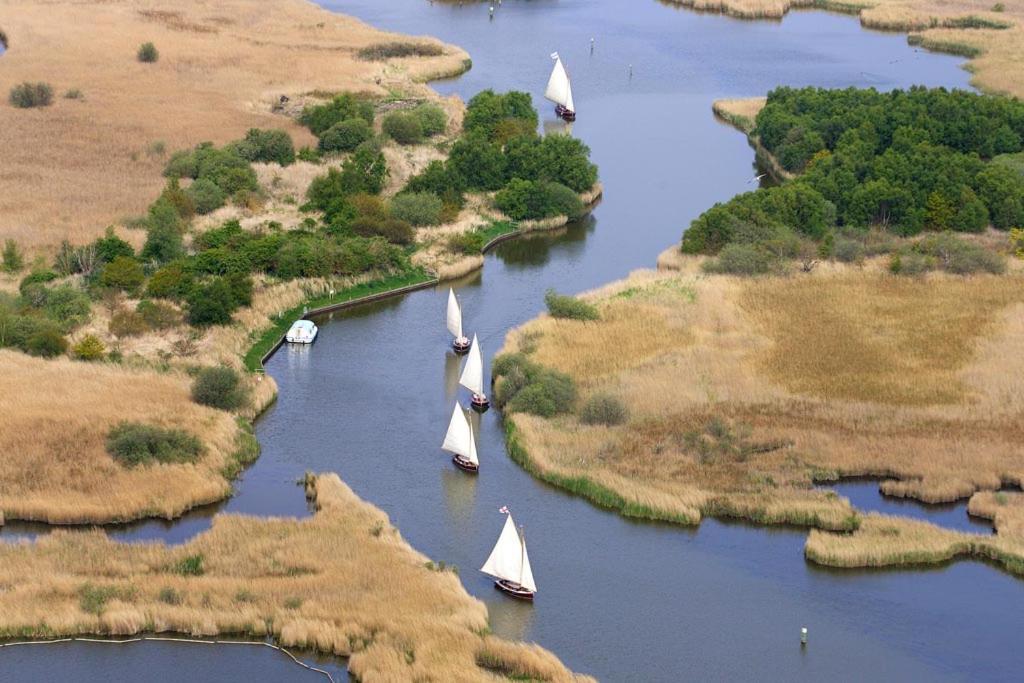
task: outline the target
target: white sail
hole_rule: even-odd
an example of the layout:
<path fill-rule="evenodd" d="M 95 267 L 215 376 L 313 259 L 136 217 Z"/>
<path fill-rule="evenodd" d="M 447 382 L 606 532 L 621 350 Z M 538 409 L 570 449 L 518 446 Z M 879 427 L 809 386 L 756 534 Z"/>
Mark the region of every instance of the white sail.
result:
<path fill-rule="evenodd" d="M 442 449 L 451 453 L 465 456 L 470 452 L 475 450 L 473 443 L 471 428 L 460 405 L 456 403 L 444 441 L 442 445 Z"/>
<path fill-rule="evenodd" d="M 518 583 L 522 577 L 522 561 L 524 557 L 520 538 L 511 515 L 509 514 L 498 540 L 486 562 L 481 568 L 482 572 L 494 577 Z"/>
<path fill-rule="evenodd" d="M 537 592 L 537 588 L 534 579 L 527 551 L 525 538 L 521 537 L 522 556 L 521 577 L 518 582 L 520 585 L 532 592 Z"/>
<path fill-rule="evenodd" d="M 474 333 L 474 335 L 468 357 L 459 381 L 461 385 L 478 395 L 484 395 L 483 384 L 483 378 L 482 359 L 477 337 Z"/>
<path fill-rule="evenodd" d="M 555 64 L 545 91 L 545 98 L 574 112 L 574 106 L 569 78 L 567 73 L 557 53 L 553 53 L 552 58 L 555 59 Z"/>
<path fill-rule="evenodd" d="M 469 461 L 475 465 L 479 466 L 479 461 L 475 441 L 473 434 L 472 424 L 467 419 L 467 423 L 469 434 L 469 449 L 468 453 L 464 454 Z"/>
<path fill-rule="evenodd" d="M 462 320 L 461 309 L 452 289 L 450 287 L 447 308 L 447 328 L 456 339 L 463 338 L 462 325 Z"/>

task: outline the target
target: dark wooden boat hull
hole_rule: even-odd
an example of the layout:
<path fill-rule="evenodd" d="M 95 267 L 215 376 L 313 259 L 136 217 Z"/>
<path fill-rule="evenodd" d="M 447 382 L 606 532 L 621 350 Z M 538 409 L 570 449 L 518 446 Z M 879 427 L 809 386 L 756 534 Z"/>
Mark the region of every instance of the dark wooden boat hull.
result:
<path fill-rule="evenodd" d="M 574 121 L 576 118 L 576 112 L 567 109 L 561 105 L 556 105 L 555 109 L 555 113 L 564 120 L 569 121 Z"/>
<path fill-rule="evenodd" d="M 479 470 L 479 466 L 473 463 L 459 455 L 454 455 L 452 459 L 453 463 L 460 469 L 469 473 L 476 474 Z"/>
<path fill-rule="evenodd" d="M 453 340 L 452 345 L 453 351 L 457 354 L 463 354 L 468 353 L 471 347 L 471 343 L 468 339 L 460 343 L 460 340 L 456 339 L 457 340 Z"/>
<path fill-rule="evenodd" d="M 535 593 L 526 589 L 519 585 L 509 581 L 503 580 L 495 580 L 495 587 L 505 593 L 517 599 L 533 602 Z"/>
<path fill-rule="evenodd" d="M 471 407 L 478 412 L 485 412 L 489 408 L 490 404 L 489 400 L 484 396 L 473 395 L 471 399 Z"/>

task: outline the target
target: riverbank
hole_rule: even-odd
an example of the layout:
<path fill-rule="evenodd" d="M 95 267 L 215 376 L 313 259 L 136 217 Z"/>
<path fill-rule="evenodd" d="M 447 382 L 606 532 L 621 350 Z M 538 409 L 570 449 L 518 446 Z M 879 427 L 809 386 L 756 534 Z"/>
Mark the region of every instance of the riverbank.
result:
<path fill-rule="evenodd" d="M 831 0 L 666 0 L 670 3 L 702 11 L 717 12 L 744 19 L 780 19 L 792 9 L 818 9 L 857 15 L 864 28 L 910 33 L 909 42 L 927 49 L 960 55 L 970 59 L 967 68 L 973 75 L 971 84 L 988 93 L 1024 96 L 1024 85 L 1019 77 L 1019 66 L 1024 60 L 1024 5 L 1018 2 L 978 3 L 962 0 L 946 3 L 936 3 L 929 0 L 859 0 L 851 2 Z"/>
<path fill-rule="evenodd" d="M 283 646 L 307 648 L 348 658 L 349 670 L 362 680 L 411 680 L 425 678 L 456 681 L 493 680 L 494 674 L 545 681 L 591 680 L 571 674 L 554 656 L 536 645 L 515 644 L 489 635 L 487 607 L 464 591 L 455 568 L 433 563 L 410 547 L 381 511 L 358 498 L 335 474 L 307 478 L 307 495 L 316 502 L 318 512 L 309 519 L 263 519 L 234 515 L 218 515 L 212 529 L 182 546 L 113 543 L 102 532 L 78 533 L 57 532 L 32 544 L 0 544 L 0 637 L 40 638 L 91 633 L 118 635 L 176 632 L 200 636 L 235 634 L 256 638 L 270 637 Z"/>
<path fill-rule="evenodd" d="M 934 503 L 981 496 L 1024 479 L 1016 454 L 1022 437 L 1016 417 L 1024 407 L 1024 396 L 1006 383 L 1024 369 L 1007 350 L 1024 343 L 1020 268 L 1004 276 L 928 275 L 924 280 L 894 277 L 877 260 L 858 267 L 829 262 L 800 275 L 747 278 L 703 274 L 701 257 L 686 257 L 673 248 L 661 256 L 658 271 L 640 271 L 584 297 L 599 310 L 600 319 L 590 322 L 542 316 L 509 333 L 501 354 L 522 354 L 534 364 L 567 374 L 578 390 L 575 410 L 549 418 L 517 412 L 506 415 L 510 454 L 539 477 L 629 515 L 696 525 L 703 516 L 738 517 L 761 523 L 795 524 L 829 530 L 858 530 L 865 520 L 846 500 L 812 484 L 848 476 L 884 477 L 884 492 Z M 879 536 L 870 526 L 864 534 L 814 534 L 808 544 L 810 558 L 840 557 L 851 565 Z M 997 540 L 979 542 L 945 557 L 998 551 L 1000 557 L 1016 557 L 1024 547 L 1005 521 Z M 600 425 L 580 418 L 582 409 L 595 397 L 608 397 L 625 407 L 625 420 Z M 865 563 L 898 562 L 920 539 L 909 533 L 904 540 L 892 534 L 884 552 L 863 555 Z M 495 392 L 500 397 L 508 377 L 497 375 Z M 942 547 L 965 538 L 942 535 Z"/>

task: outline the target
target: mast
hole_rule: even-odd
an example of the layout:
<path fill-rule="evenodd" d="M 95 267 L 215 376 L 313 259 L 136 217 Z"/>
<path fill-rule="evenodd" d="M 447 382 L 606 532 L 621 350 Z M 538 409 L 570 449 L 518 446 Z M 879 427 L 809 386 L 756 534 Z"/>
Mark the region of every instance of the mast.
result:
<path fill-rule="evenodd" d="M 457 339 L 463 338 L 461 309 L 452 289 L 450 287 L 447 308 L 447 327 L 451 334 Z"/>
<path fill-rule="evenodd" d="M 483 381 L 482 358 L 476 333 L 474 335 L 468 356 L 467 361 L 460 378 L 459 383 L 476 395 L 484 395 L 483 386 Z"/>

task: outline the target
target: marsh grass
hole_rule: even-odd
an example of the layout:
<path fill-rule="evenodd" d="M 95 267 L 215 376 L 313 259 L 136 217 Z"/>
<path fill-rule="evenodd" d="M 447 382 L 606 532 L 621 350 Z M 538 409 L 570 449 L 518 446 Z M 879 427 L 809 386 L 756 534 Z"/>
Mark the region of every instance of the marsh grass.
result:
<path fill-rule="evenodd" d="M 393 58 L 420 57 L 430 57 L 442 55 L 444 51 L 440 45 L 433 43 L 402 41 L 393 41 L 391 42 L 373 44 L 360 49 L 357 53 L 359 59 L 370 61 L 382 61 Z"/>
<path fill-rule="evenodd" d="M 257 638 L 272 637 L 282 646 L 306 648 L 349 658 L 349 670 L 361 680 L 442 680 L 455 682 L 489 680 L 490 673 L 480 663 L 543 681 L 579 681 L 556 658 L 536 645 L 510 643 L 489 635 L 487 607 L 466 593 L 455 573 L 426 569 L 427 558 L 409 547 L 382 512 L 362 501 L 334 475 L 320 475 L 307 482 L 318 511 L 305 520 L 219 515 L 211 530 L 176 548 L 159 543 L 114 543 L 101 532 L 56 532 L 31 544 L 1 544 L 0 553 L 0 637 L 85 634 L 130 635 L 146 631 L 183 633 L 198 636 L 234 634 Z M 185 558 L 203 557 L 203 573 L 177 571 Z M 367 532 L 379 524 L 385 529 L 378 537 Z"/>

